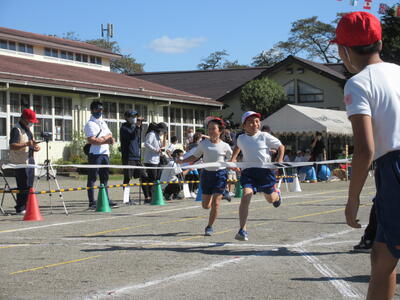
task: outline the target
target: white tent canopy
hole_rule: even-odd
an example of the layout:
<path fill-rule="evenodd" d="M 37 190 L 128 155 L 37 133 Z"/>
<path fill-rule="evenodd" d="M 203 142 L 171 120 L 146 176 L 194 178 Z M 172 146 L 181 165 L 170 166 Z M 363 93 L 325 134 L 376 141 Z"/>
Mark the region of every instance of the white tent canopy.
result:
<path fill-rule="evenodd" d="M 352 129 L 350 121 L 348 119 L 345 111 L 341 111 L 328 109 L 324 109 L 288 104 L 262 121 L 262 125 L 269 125 L 273 133 L 286 134 L 300 134 L 306 132 L 311 132 L 315 133 L 317 131 L 324 132 L 329 135 L 352 135 Z"/>

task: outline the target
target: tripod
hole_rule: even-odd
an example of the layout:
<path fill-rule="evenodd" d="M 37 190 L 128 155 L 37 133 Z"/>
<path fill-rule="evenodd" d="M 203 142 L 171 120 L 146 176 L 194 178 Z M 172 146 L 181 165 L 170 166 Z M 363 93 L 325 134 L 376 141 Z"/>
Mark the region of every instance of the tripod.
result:
<path fill-rule="evenodd" d="M 41 178 L 45 176 L 48 183 L 48 188 L 50 192 L 49 194 L 50 200 L 50 205 L 51 215 L 53 212 L 52 201 L 52 197 L 50 180 L 53 179 L 58 189 L 60 191 L 60 187 L 56 177 L 56 174 L 52 165 L 51 164 L 49 157 L 49 138 L 44 138 L 44 139 L 46 143 L 46 159 L 44 163 L 44 168 L 40 169 L 35 188 L 36 191 Z M 66 207 L 62 193 L 59 191 L 59 196 L 62 202 L 64 209 L 66 215 L 68 215 L 68 211 Z"/>
<path fill-rule="evenodd" d="M 3 179 L 5 183 L 4 184 L 3 192 L 1 201 L 0 206 L 0 210 L 3 215 L 7 215 L 7 214 L 3 208 L 3 205 L 5 198 L 6 193 L 10 193 L 15 202 L 16 202 L 16 198 L 13 192 L 11 191 L 16 190 L 16 188 L 11 188 L 6 177 L 5 176 L 0 166 L 0 175 Z"/>

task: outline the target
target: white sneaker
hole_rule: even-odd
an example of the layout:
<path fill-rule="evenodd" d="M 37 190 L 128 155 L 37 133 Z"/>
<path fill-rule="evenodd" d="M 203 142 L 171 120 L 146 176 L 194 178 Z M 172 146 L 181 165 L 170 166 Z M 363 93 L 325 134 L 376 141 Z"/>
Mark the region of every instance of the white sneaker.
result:
<path fill-rule="evenodd" d="M 191 198 L 196 198 L 197 197 L 196 193 L 192 192 L 191 193 Z"/>

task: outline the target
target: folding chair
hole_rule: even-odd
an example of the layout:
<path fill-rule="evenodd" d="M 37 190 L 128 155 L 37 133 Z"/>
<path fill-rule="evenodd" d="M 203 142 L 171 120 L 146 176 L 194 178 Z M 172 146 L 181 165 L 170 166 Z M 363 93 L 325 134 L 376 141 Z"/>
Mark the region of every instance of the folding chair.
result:
<path fill-rule="evenodd" d="M 5 188 L 1 189 L 2 195 L 2 197 L 0 205 L 0 210 L 3 215 L 7 215 L 7 214 L 3 208 L 3 205 L 5 198 L 6 193 L 10 193 L 16 204 L 16 198 L 14 194 L 14 193 L 11 192 L 17 190 L 17 188 L 11 188 L 6 177 L 5 176 L 1 168 L 0 169 L 0 176 L 4 181 L 4 187 Z"/>

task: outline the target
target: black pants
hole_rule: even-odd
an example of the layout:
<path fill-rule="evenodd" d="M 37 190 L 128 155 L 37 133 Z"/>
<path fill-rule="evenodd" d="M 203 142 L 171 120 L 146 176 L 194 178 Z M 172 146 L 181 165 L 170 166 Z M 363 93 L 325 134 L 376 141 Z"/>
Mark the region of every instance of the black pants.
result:
<path fill-rule="evenodd" d="M 33 187 L 34 177 L 34 168 L 26 168 L 22 169 L 15 169 L 15 175 L 16 179 L 17 187 L 19 191 L 23 191 L 17 194 L 16 201 L 16 207 L 15 205 L 16 212 L 20 212 L 24 210 L 28 199 L 29 191 L 30 188 Z M 31 158 L 29 160 L 29 164 L 35 164 L 34 160 L 35 159 Z"/>
<path fill-rule="evenodd" d="M 93 187 L 97 179 L 97 174 L 99 174 L 100 182 L 101 185 L 102 183 L 105 187 L 106 186 L 108 185 L 109 173 L 109 168 L 89 168 L 88 171 L 87 187 Z M 104 155 L 104 154 L 99 155 L 89 154 L 88 159 L 89 164 L 100 165 L 109 165 L 109 159 L 108 155 Z M 93 189 L 89 189 L 87 192 L 89 201 L 89 205 L 94 205 L 95 201 L 94 197 L 94 193 Z M 109 202 L 111 202 L 110 198 L 108 196 L 108 189 L 106 189 L 107 196 L 109 200 Z"/>
<path fill-rule="evenodd" d="M 144 181 L 147 176 L 146 173 L 145 169 L 125 169 L 123 170 L 124 174 L 123 184 L 129 184 L 131 178 L 141 178 L 142 182 Z M 131 160 L 125 159 L 123 160 L 122 161 L 123 165 L 142 166 L 141 162 L 137 160 Z M 142 186 L 143 193 L 145 194 L 145 188 L 146 187 Z"/>
<path fill-rule="evenodd" d="M 147 177 L 144 178 L 143 181 L 144 182 L 154 183 L 155 181 L 160 179 L 161 173 L 161 169 L 146 169 Z M 143 190 L 145 198 L 147 199 L 151 199 L 152 197 L 152 190 L 153 186 L 152 185 L 150 186 L 143 186 Z M 157 167 L 161 166 L 159 164 L 155 164 L 145 163 L 144 165 L 148 167 Z"/>
<path fill-rule="evenodd" d="M 369 222 L 365 230 L 364 235 L 364 239 L 369 240 L 375 240 L 377 229 L 377 220 L 375 208 L 375 204 L 372 205 L 369 218 Z"/>
<path fill-rule="evenodd" d="M 164 194 L 167 196 L 180 194 L 178 193 L 181 191 L 180 184 L 168 184 L 164 190 Z"/>

